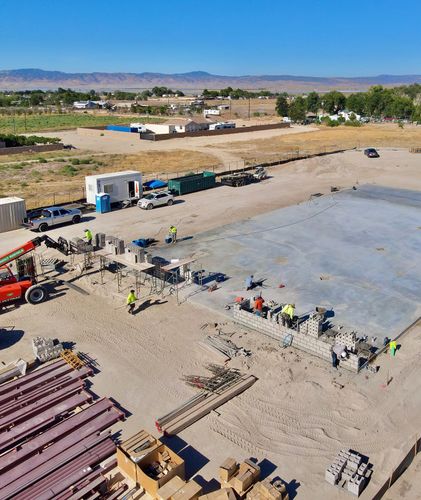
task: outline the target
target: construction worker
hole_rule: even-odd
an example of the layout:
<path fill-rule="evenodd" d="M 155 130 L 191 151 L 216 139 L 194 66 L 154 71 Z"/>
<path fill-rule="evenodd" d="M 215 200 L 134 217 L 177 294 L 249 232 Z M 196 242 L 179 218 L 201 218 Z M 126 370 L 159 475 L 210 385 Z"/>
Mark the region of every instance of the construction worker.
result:
<path fill-rule="evenodd" d="M 391 357 L 392 355 L 394 358 L 396 351 L 397 347 L 397 343 L 394 341 L 390 341 L 389 345 Z"/>
<path fill-rule="evenodd" d="M 84 234 L 85 232 L 85 236 L 86 242 L 90 245 L 92 245 L 92 241 L 93 237 L 92 233 L 89 229 L 85 229 Z"/>
<path fill-rule="evenodd" d="M 295 304 L 287 304 L 282 308 L 281 313 L 281 315 L 282 325 L 291 328 L 295 312 Z"/>
<path fill-rule="evenodd" d="M 135 294 L 135 290 L 131 289 L 129 294 L 127 298 L 128 313 L 131 314 L 133 314 L 135 306 L 135 302 L 138 300 Z"/>
<path fill-rule="evenodd" d="M 169 229 L 169 236 L 171 240 L 172 245 L 173 244 L 176 242 L 177 238 L 177 229 L 175 226 L 171 225 Z"/>
<path fill-rule="evenodd" d="M 257 296 L 254 303 L 254 309 L 255 315 L 260 316 L 262 316 L 262 311 L 264 302 L 265 302 L 263 298 L 261 296 Z"/>
<path fill-rule="evenodd" d="M 254 276 L 252 275 L 251 275 L 247 277 L 245 281 L 246 290 L 248 291 L 254 288 L 255 284 L 253 280 Z"/>

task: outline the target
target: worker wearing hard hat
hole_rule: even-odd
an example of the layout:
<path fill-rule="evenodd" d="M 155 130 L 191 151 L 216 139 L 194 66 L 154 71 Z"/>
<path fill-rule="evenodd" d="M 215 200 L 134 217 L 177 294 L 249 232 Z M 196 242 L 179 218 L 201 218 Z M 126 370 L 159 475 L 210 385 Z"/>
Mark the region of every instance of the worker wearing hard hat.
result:
<path fill-rule="evenodd" d="M 92 232 L 91 233 L 90 229 L 85 229 L 84 233 L 85 235 L 86 242 L 90 245 L 92 245 L 92 241 L 93 237 Z"/>
<path fill-rule="evenodd" d="M 175 226 L 171 225 L 169 229 L 169 236 L 171 240 L 171 243 L 175 243 L 177 239 L 177 228 Z"/>
<path fill-rule="evenodd" d="M 282 308 L 281 313 L 281 315 L 282 325 L 291 328 L 295 312 L 295 304 L 287 304 Z"/>
<path fill-rule="evenodd" d="M 128 313 L 130 314 L 134 314 L 134 310 L 136 301 L 138 300 L 135 294 L 135 290 L 130 290 L 130 292 L 128 295 L 126 303 L 127 303 L 128 309 Z"/>

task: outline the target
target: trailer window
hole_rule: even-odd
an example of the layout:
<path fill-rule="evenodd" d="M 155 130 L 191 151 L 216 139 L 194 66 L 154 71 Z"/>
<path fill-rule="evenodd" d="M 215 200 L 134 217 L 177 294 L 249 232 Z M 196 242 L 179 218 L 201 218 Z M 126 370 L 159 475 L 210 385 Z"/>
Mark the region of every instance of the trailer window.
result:
<path fill-rule="evenodd" d="M 106 193 L 111 194 L 113 191 L 113 184 L 105 184 L 103 188 L 104 193 Z"/>

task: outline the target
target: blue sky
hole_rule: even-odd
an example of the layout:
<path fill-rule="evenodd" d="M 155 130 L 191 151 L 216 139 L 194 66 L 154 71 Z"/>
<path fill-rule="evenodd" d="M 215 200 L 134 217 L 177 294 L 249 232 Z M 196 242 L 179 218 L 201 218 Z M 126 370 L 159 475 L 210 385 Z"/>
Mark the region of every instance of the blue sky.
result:
<path fill-rule="evenodd" d="M 209 0 L 122 0 L 118 1 L 106 0 L 0 0 L 1 15 L 0 34 L 0 69 L 35 68 L 73 72 L 141 72 L 146 71 L 170 73 L 200 70 L 227 75 L 264 74 L 284 74 L 322 76 L 366 76 L 381 74 L 421 74 L 421 0 Z"/>

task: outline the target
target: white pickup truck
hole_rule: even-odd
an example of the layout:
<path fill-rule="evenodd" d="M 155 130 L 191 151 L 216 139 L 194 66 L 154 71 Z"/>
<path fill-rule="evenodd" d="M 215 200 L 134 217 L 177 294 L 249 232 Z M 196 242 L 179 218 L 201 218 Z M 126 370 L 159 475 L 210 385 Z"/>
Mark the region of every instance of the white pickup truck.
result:
<path fill-rule="evenodd" d="M 70 222 L 73 223 L 80 223 L 82 216 L 82 212 L 78 209 L 68 209 L 61 207 L 50 207 L 44 209 L 34 216 L 33 218 L 29 217 L 28 221 L 23 224 L 23 226 L 31 230 L 38 230 L 41 232 L 47 231 L 50 227 Z"/>

